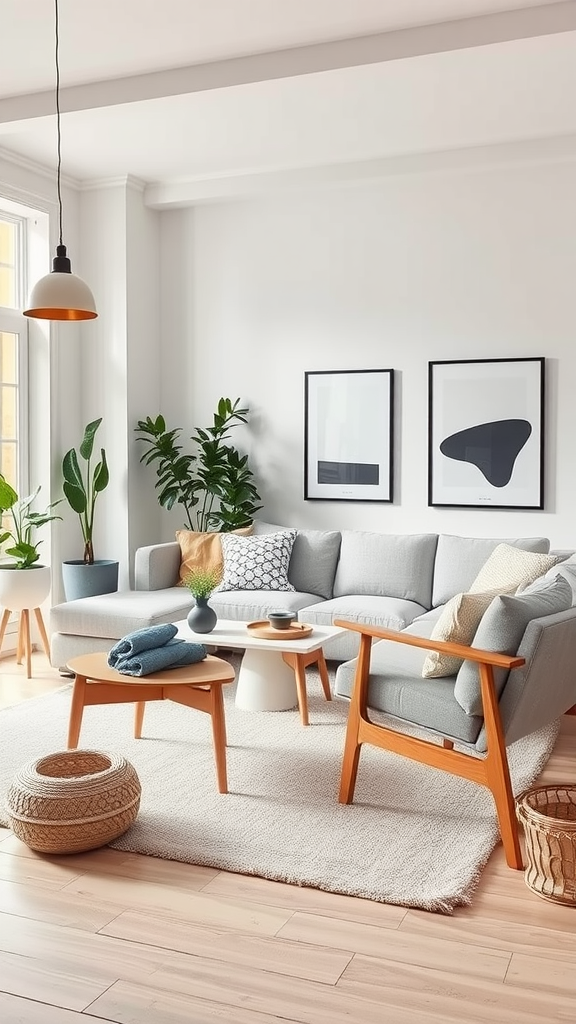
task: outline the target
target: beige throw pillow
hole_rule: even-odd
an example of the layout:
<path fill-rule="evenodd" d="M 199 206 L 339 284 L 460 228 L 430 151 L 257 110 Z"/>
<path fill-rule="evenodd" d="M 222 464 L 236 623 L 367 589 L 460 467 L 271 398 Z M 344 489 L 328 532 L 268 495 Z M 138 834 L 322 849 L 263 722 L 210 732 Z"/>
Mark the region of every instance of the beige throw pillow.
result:
<path fill-rule="evenodd" d="M 187 530 L 176 531 L 176 539 L 180 546 L 181 552 L 181 563 L 179 573 L 179 585 L 183 586 L 186 578 L 192 569 L 201 569 L 205 571 L 216 571 L 221 577 L 223 570 L 223 556 L 220 532 L 203 532 Z M 252 525 L 232 532 L 238 535 L 249 536 L 252 532 Z"/>
<path fill-rule="evenodd" d="M 484 613 L 494 598 L 500 592 L 494 590 L 482 593 L 459 593 L 447 602 L 433 629 L 430 639 L 471 645 L 478 626 Z M 463 662 L 462 658 L 435 651 L 428 651 L 422 670 L 422 678 L 434 678 L 455 675 L 459 670 Z"/>
<path fill-rule="evenodd" d="M 487 592 L 491 590 L 495 590 L 502 594 L 507 593 L 514 593 L 521 584 L 529 584 L 542 575 L 561 560 L 561 556 L 529 552 L 509 544 L 501 543 L 494 550 L 487 560 L 469 589 L 469 593 Z"/>

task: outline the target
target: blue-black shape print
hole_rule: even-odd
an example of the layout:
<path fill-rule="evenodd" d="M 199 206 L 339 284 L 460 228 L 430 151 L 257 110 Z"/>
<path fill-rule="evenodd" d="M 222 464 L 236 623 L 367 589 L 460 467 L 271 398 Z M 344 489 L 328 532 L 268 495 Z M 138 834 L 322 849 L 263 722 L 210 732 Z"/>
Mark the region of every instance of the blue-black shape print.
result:
<path fill-rule="evenodd" d="M 451 459 L 471 463 L 479 469 L 490 484 L 496 487 L 505 487 L 510 481 L 518 455 L 527 442 L 532 432 L 532 425 L 525 419 L 507 419 L 477 425 L 458 432 L 444 439 L 439 446 L 442 454 Z"/>

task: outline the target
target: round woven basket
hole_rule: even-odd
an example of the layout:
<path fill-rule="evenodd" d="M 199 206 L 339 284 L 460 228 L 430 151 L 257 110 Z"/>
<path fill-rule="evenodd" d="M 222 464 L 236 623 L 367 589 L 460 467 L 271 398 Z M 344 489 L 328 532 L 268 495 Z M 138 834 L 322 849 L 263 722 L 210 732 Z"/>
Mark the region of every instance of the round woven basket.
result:
<path fill-rule="evenodd" d="M 576 906 L 576 787 L 556 786 L 543 786 L 531 789 L 517 799 L 517 814 L 525 830 L 527 863 L 525 871 L 525 881 L 529 888 L 542 898 L 566 905 Z"/>
<path fill-rule="evenodd" d="M 7 811 L 13 833 L 32 849 L 45 853 L 60 854 L 81 852 L 107 844 L 125 832 L 136 818 L 140 802 L 141 786 L 135 768 L 123 757 L 91 750 L 69 750 L 50 754 L 22 767 L 14 778 L 7 795 Z"/>

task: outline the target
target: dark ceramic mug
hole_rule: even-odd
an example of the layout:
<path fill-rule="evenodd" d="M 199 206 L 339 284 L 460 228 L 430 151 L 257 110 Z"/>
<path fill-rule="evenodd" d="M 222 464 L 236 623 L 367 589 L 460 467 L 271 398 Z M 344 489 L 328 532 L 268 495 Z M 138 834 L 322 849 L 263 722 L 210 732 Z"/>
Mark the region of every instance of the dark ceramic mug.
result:
<path fill-rule="evenodd" d="M 293 612 L 281 610 L 274 610 L 269 612 L 267 617 L 270 624 L 273 628 L 280 629 L 288 629 L 296 617 L 295 613 Z"/>

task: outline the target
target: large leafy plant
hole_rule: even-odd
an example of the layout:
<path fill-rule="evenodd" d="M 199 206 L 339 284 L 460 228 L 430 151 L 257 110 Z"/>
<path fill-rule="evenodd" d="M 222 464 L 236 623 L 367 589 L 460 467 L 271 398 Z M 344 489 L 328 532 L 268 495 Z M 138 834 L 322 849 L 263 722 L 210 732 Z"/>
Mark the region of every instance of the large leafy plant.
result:
<path fill-rule="evenodd" d="M 147 447 L 139 460 L 147 465 L 154 465 L 158 478 L 155 485 L 161 506 L 170 510 L 176 503 L 183 507 L 188 528 L 193 530 L 229 532 L 250 525 L 255 514 L 262 506 L 256 503 L 260 500 L 248 462 L 248 456 L 240 454 L 229 441 L 231 429 L 238 424 L 247 422 L 248 409 L 240 407 L 240 398 L 235 401 L 221 397 L 213 417 L 213 425 L 205 428 L 197 427 L 191 438 L 194 448 L 193 452 L 185 453 L 179 439 L 183 428 L 168 429 L 163 415 L 139 421 L 137 427 L 138 437 Z"/>
<path fill-rule="evenodd" d="M 77 451 L 73 447 L 65 455 L 62 462 L 63 490 L 70 507 L 78 514 L 84 542 L 84 551 L 83 560 L 85 564 L 94 564 L 93 535 L 94 515 L 97 496 L 108 486 L 109 474 L 105 450 L 100 448 L 100 460 L 92 469 L 92 460 L 95 435 L 102 421 L 101 417 L 87 424 L 79 450 L 79 455 L 86 464 L 82 473 Z"/>
<path fill-rule="evenodd" d="M 52 509 L 58 505 L 59 501 L 53 502 L 42 512 L 32 512 L 32 506 L 40 490 L 40 486 L 31 494 L 21 499 L 2 474 L 0 474 L 0 510 L 3 516 L 8 512 L 11 522 L 11 528 L 2 529 L 0 533 L 0 545 L 4 545 L 7 541 L 12 541 L 12 546 L 5 549 L 5 553 L 14 560 L 6 567 L 21 569 L 34 568 L 39 560 L 39 546 L 43 541 L 32 541 L 34 530 L 60 517 L 52 513 Z"/>

